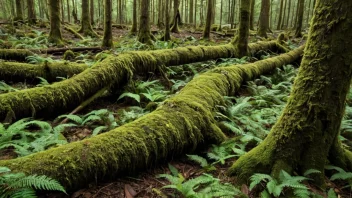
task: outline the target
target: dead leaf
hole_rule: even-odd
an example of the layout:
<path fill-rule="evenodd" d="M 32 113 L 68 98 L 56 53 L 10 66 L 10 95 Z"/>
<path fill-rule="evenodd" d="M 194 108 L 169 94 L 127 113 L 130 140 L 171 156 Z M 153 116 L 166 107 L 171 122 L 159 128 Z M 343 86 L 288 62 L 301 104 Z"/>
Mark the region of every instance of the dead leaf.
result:
<path fill-rule="evenodd" d="M 137 194 L 134 190 L 130 185 L 126 184 L 124 190 L 125 188 L 125 198 L 134 198 Z"/>
<path fill-rule="evenodd" d="M 249 189 L 247 185 L 243 184 L 241 187 L 241 192 L 245 194 L 245 195 L 249 195 Z"/>

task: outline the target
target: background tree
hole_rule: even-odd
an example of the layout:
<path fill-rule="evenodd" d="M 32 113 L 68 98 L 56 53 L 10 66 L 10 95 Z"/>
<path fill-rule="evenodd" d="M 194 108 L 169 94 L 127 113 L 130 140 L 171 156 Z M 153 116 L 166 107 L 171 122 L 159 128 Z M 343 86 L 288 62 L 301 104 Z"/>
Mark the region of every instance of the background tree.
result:
<path fill-rule="evenodd" d="M 102 47 L 107 48 L 112 48 L 113 46 L 112 29 L 112 1 L 110 0 L 104 0 L 104 8 L 105 6 L 104 13 L 104 35 L 103 40 Z"/>
<path fill-rule="evenodd" d="M 317 3 L 304 56 L 289 99 L 284 111 L 266 139 L 258 146 L 237 160 L 228 172 L 233 175 L 238 175 L 241 181 L 245 181 L 254 173 L 269 173 L 277 179 L 281 170 L 291 173 L 296 172 L 301 175 L 309 169 L 319 170 L 323 174 L 315 174 L 319 177 L 313 181 L 324 188 L 324 167 L 328 162 L 347 170 L 352 170 L 352 153 L 342 148 L 339 138 L 339 130 L 345 107 L 346 96 L 350 88 L 352 72 L 351 66 L 352 62 L 352 48 L 344 43 L 352 41 L 352 33 L 349 28 L 352 24 L 352 1 L 338 0 L 321 0 Z"/>
<path fill-rule="evenodd" d="M 137 34 L 137 0 L 133 0 L 133 14 L 132 25 L 131 32 L 129 32 L 133 35 Z"/>
<path fill-rule="evenodd" d="M 251 2 L 251 7 L 250 22 L 250 30 L 254 30 L 254 19 L 255 5 L 255 0 L 250 0 Z"/>
<path fill-rule="evenodd" d="M 171 32 L 175 33 L 179 33 L 179 26 L 178 26 L 181 20 L 181 18 L 179 10 L 179 0 L 174 0 L 174 13 L 173 24 L 171 28 Z"/>
<path fill-rule="evenodd" d="M 92 28 L 91 23 L 89 8 L 89 0 L 82 0 L 82 8 L 81 27 L 79 31 L 77 32 L 82 33 L 83 33 L 84 36 L 99 37 L 96 32 L 94 32 Z"/>
<path fill-rule="evenodd" d="M 36 18 L 35 5 L 34 0 L 27 0 L 28 14 L 28 20 L 29 24 L 35 24 L 36 22 Z"/>
<path fill-rule="evenodd" d="M 258 30 L 258 34 L 259 36 L 267 38 L 267 32 L 269 28 L 269 20 L 270 4 L 270 0 L 262 0 L 260 16 L 259 26 Z"/>
<path fill-rule="evenodd" d="M 212 10 L 213 0 L 208 0 L 207 7 L 207 13 L 206 22 L 203 34 L 203 39 L 209 39 L 210 37 L 211 22 L 212 16 L 212 12 L 213 14 Z"/>
<path fill-rule="evenodd" d="M 163 37 L 162 40 L 167 41 L 169 41 L 171 39 L 170 32 L 170 21 L 169 6 L 169 0 L 165 0 L 165 7 L 164 11 L 165 19 L 165 32 Z"/>
<path fill-rule="evenodd" d="M 48 39 L 49 42 L 54 43 L 58 45 L 63 45 L 63 42 L 61 32 L 61 28 L 60 9 L 60 1 L 54 0 L 49 0 L 49 4 L 50 18 L 50 31 Z"/>
<path fill-rule="evenodd" d="M 139 30 L 138 37 L 138 41 L 145 44 L 152 45 L 152 41 L 150 29 L 150 23 L 149 12 L 150 0 L 141 0 L 140 17 Z"/>
<path fill-rule="evenodd" d="M 282 17 L 283 10 L 284 4 L 284 0 L 280 0 L 280 8 L 279 13 L 277 26 L 277 30 L 280 30 L 281 29 Z"/>
<path fill-rule="evenodd" d="M 303 23 L 304 7 L 304 0 L 299 0 L 299 7 L 297 15 L 298 16 L 296 28 L 295 35 L 295 37 L 302 37 L 302 27 Z"/>
<path fill-rule="evenodd" d="M 233 43 L 236 47 L 239 55 L 240 57 L 245 56 L 247 56 L 249 53 L 248 44 L 249 32 L 250 20 L 250 16 L 251 2 L 247 0 L 241 0 L 240 13 L 240 21 L 238 34 L 235 38 L 233 42 Z"/>
<path fill-rule="evenodd" d="M 16 17 L 13 19 L 16 21 L 23 20 L 22 4 L 22 0 L 16 0 L 16 4 L 15 2 L 16 8 Z"/>
<path fill-rule="evenodd" d="M 94 25 L 95 21 L 94 23 L 94 0 L 90 0 L 90 21 L 91 25 Z"/>

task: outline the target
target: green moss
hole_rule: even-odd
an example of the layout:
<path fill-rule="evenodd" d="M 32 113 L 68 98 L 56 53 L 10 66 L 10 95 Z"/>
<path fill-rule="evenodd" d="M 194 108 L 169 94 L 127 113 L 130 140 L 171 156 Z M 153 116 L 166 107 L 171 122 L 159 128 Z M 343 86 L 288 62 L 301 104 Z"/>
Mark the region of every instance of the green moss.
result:
<path fill-rule="evenodd" d="M 0 59 L 7 60 L 14 60 L 22 62 L 25 62 L 27 57 L 29 56 L 33 56 L 34 54 L 34 53 L 28 50 L 16 49 L 0 49 Z"/>
<path fill-rule="evenodd" d="M 66 60 L 73 60 L 75 57 L 75 55 L 73 51 L 72 50 L 69 50 L 65 51 L 65 52 L 63 56 L 63 59 Z"/>

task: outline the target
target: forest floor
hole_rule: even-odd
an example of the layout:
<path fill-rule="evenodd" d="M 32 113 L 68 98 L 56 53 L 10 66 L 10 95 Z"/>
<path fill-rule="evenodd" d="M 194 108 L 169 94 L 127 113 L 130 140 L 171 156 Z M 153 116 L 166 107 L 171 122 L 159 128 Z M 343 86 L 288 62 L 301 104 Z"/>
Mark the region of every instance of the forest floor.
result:
<path fill-rule="evenodd" d="M 114 180 L 89 184 L 88 188 L 79 190 L 68 195 L 57 193 L 42 193 L 40 197 L 65 197 L 80 198 L 103 197 L 186 197 L 186 193 L 199 192 L 209 192 L 216 188 L 222 189 L 223 197 L 236 197 L 229 192 L 235 192 L 236 178 L 226 176 L 226 172 L 236 159 L 247 152 L 264 139 L 279 116 L 285 105 L 298 69 L 297 62 L 255 80 L 244 84 L 239 92 L 232 96 L 225 96 L 226 106 L 219 106 L 214 116 L 219 123 L 220 128 L 228 135 L 229 140 L 220 145 L 214 145 L 182 157 L 151 167 L 146 171 L 130 177 L 118 178 Z M 65 117 L 71 126 L 65 128 L 62 132 L 67 143 L 81 140 L 132 121 L 152 111 L 166 99 L 176 94 L 195 76 L 215 67 L 249 63 L 276 56 L 274 52 L 262 52 L 253 57 L 221 59 L 170 67 L 167 73 L 173 84 L 170 88 L 161 75 L 156 73 L 140 76 L 135 76 L 132 84 L 126 86 L 122 93 L 108 94 L 90 104 L 74 117 L 67 115 L 62 115 L 56 118 L 48 118 L 39 121 L 48 123 L 53 127 L 57 127 Z M 77 53 L 70 61 L 89 65 L 93 65 L 103 57 L 110 54 L 115 55 L 124 51 L 166 49 L 192 45 L 217 45 L 229 43 L 233 37 L 219 35 L 219 33 L 212 33 L 212 40 L 208 41 L 201 40 L 202 32 L 192 30 L 188 27 L 183 27 L 180 34 L 172 34 L 173 42 L 156 41 L 152 47 L 136 42 L 135 36 L 130 36 L 128 29 L 113 28 L 113 34 L 115 47 L 109 51 L 85 51 Z M 45 40 L 49 30 L 44 26 L 32 28 L 25 25 L 17 29 L 14 35 L 10 33 L 7 26 L 0 26 L 0 48 L 15 49 L 33 49 L 56 48 Z M 67 43 L 66 47 L 100 47 L 101 39 L 86 38 L 82 40 L 76 38 L 69 32 L 63 30 L 63 36 Z M 350 184 L 350 180 L 334 182 L 332 178 L 326 178 L 329 197 L 334 194 L 343 197 L 351 197 L 351 185 L 345 188 L 345 183 Z M 348 134 L 352 132 L 352 95 L 350 94 L 346 111 L 346 115 L 341 131 L 345 146 L 349 148 Z M 8 87 L 3 84 L 0 87 L 0 94 L 13 91 L 48 85 L 43 79 L 39 85 L 32 85 L 25 82 L 19 83 L 4 82 Z M 63 61 L 63 52 L 55 54 L 40 54 L 29 58 L 28 62 L 35 64 L 46 62 Z M 265 185 L 268 181 L 264 180 L 253 189 L 245 185 L 237 189 L 250 197 L 255 197 L 268 191 Z M 10 146 L 0 151 L 0 160 L 9 159 L 25 155 Z M 304 179 L 303 184 L 312 197 L 326 197 L 326 192 L 319 190 Z M 286 43 L 288 48 L 294 49 L 304 43 L 305 39 L 289 39 Z M 251 32 L 250 42 L 255 42 L 263 39 Z M 275 39 L 281 31 L 270 34 L 270 39 Z M 285 193 L 293 189 L 285 188 L 280 197 L 285 197 Z M 157 37 L 161 36 L 156 27 L 152 27 Z M 97 33 L 102 36 L 102 29 L 97 28 Z M 333 170 L 340 171 L 335 167 L 329 167 Z M 93 119 L 92 115 L 99 117 Z M 72 28 L 78 29 L 77 25 Z"/>

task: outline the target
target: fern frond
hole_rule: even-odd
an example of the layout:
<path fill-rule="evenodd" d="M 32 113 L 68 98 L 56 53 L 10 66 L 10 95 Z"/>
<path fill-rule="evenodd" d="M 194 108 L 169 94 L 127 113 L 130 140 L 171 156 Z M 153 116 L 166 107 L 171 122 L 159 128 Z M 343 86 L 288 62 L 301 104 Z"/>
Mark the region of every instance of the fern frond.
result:
<path fill-rule="evenodd" d="M 257 185 L 263 181 L 268 182 L 273 180 L 273 179 L 270 175 L 266 174 L 257 173 L 253 175 L 250 178 L 251 181 L 249 189 L 251 190 Z"/>
<path fill-rule="evenodd" d="M 39 175 L 41 176 L 35 175 L 31 175 L 21 178 L 17 181 L 11 184 L 7 184 L 12 188 L 33 188 L 39 190 L 43 190 L 60 191 L 66 193 L 65 189 L 63 187 L 59 182 L 44 175 Z"/>
<path fill-rule="evenodd" d="M 206 159 L 200 156 L 196 155 L 187 155 L 187 157 L 191 160 L 196 162 L 200 164 L 200 166 L 204 168 L 205 167 L 209 165 Z"/>

